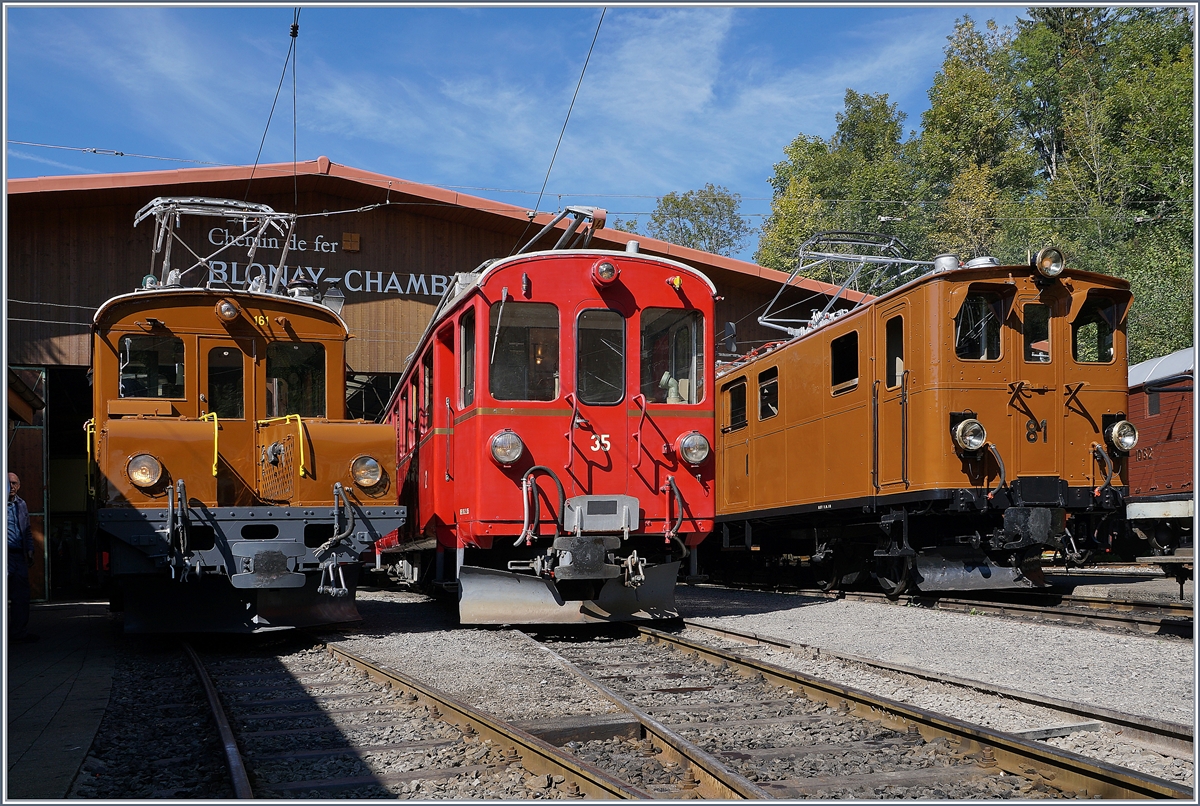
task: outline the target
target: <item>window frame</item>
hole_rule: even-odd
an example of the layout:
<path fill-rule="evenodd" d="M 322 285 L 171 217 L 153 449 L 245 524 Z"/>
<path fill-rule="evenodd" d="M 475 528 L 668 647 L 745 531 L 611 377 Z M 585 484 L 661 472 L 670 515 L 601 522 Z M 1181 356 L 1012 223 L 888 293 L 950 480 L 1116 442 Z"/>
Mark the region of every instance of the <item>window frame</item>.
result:
<path fill-rule="evenodd" d="M 859 331 L 855 329 L 830 340 L 830 394 L 834 397 L 849 393 L 858 387 L 861 378 L 860 355 L 860 344 Z M 837 345 L 853 338 L 854 350 L 854 377 L 841 381 L 837 381 Z"/>
<path fill-rule="evenodd" d="M 117 399 L 161 400 L 184 401 L 188 399 L 187 381 L 189 374 L 188 364 L 189 340 L 194 344 L 195 339 L 186 340 L 179 336 L 173 335 L 162 336 L 146 333 L 130 333 L 126 332 L 118 334 L 116 354 L 117 358 Z M 183 369 L 183 377 L 181 381 L 171 385 L 179 387 L 181 394 L 177 396 L 125 395 L 123 388 L 123 376 L 125 368 L 122 364 L 122 345 L 128 339 L 153 339 L 161 341 L 171 340 L 180 345 Z"/>
<path fill-rule="evenodd" d="M 485 349 L 486 362 L 482 365 L 487 367 L 487 395 L 494 401 L 506 403 L 551 403 L 562 399 L 563 343 L 562 312 L 555 302 L 516 300 L 509 296 L 504 299 L 489 303 L 488 310 Z M 497 312 L 497 325 L 504 325 L 504 316 L 503 309 L 513 305 L 524 306 L 535 305 L 550 309 L 554 312 L 555 348 L 553 373 L 549 376 L 554 379 L 553 394 L 549 397 L 504 397 L 498 396 L 495 384 L 500 374 L 493 371 L 494 348 L 498 343 L 495 336 L 500 332 L 493 333 L 492 312 Z M 533 358 L 527 355 L 526 373 L 533 362 Z M 479 393 L 477 388 L 476 397 L 477 403 Z M 532 345 L 527 343 L 527 349 Z"/>
<path fill-rule="evenodd" d="M 459 356 L 459 408 L 466 408 L 474 405 L 477 393 L 478 373 L 478 366 L 476 345 L 477 325 L 477 316 L 474 308 L 468 308 L 460 317 L 458 330 L 460 343 Z"/>
<path fill-rule="evenodd" d="M 280 340 L 267 342 L 263 366 L 265 387 L 263 399 L 265 404 L 267 391 L 270 387 L 272 378 L 280 377 L 271 373 L 272 351 L 276 348 L 290 346 L 305 345 L 319 348 L 322 359 L 321 364 L 321 392 L 319 396 L 320 406 L 319 414 L 303 414 L 299 412 L 285 412 L 281 414 L 267 410 L 268 417 L 281 417 L 295 415 L 312 419 L 320 419 L 328 417 L 329 407 L 328 403 L 331 375 L 329 371 L 329 363 L 330 351 L 326 343 L 319 341 L 284 341 Z M 277 391 L 273 402 L 278 411 Z"/>
<path fill-rule="evenodd" d="M 955 358 L 960 361 L 997 363 L 1005 360 L 1005 349 L 1003 331 L 1008 310 L 1005 295 L 1000 292 L 988 289 L 966 294 L 965 298 L 957 313 L 951 318 L 952 330 L 952 341 Z M 997 339 L 997 354 L 995 358 L 973 358 L 964 356 L 959 353 L 959 319 L 967 308 L 972 296 L 983 297 L 987 302 L 988 308 L 996 319 Z"/>
<path fill-rule="evenodd" d="M 1043 302 L 1025 300 L 1021 304 L 1022 356 L 1023 363 L 1044 365 L 1053 363 L 1053 336 L 1052 332 L 1053 318 L 1053 305 Z M 1045 339 L 1047 347 L 1045 351 L 1046 359 L 1042 360 L 1030 357 L 1032 346 L 1029 331 L 1029 308 L 1039 308 L 1045 310 Z"/>
<path fill-rule="evenodd" d="M 247 401 L 246 386 L 245 355 L 236 344 L 217 344 L 208 347 L 205 357 L 205 363 L 204 367 L 207 383 L 206 398 L 208 411 L 214 413 L 221 419 L 246 420 L 246 399 Z M 241 390 L 240 407 L 241 413 L 237 415 L 226 415 L 215 411 L 213 388 L 213 377 L 211 357 L 215 350 L 229 350 L 238 358 L 239 384 Z"/>
<path fill-rule="evenodd" d="M 758 406 L 758 421 L 761 422 L 772 419 L 778 416 L 780 412 L 780 399 L 779 366 L 772 366 L 757 374 L 756 382 Z M 769 387 L 774 388 L 774 411 L 764 416 L 763 412 L 765 403 L 764 392 Z M 771 373 L 771 377 L 764 381 L 764 377 Z"/>
<path fill-rule="evenodd" d="M 1117 353 L 1117 343 L 1116 336 L 1120 329 L 1119 319 L 1121 311 L 1120 304 L 1117 299 L 1103 294 L 1089 294 L 1081 306 L 1078 313 L 1071 321 L 1071 357 L 1075 364 L 1086 366 L 1103 366 L 1112 365 L 1115 361 Z M 1094 303 L 1107 303 L 1113 314 L 1113 320 L 1111 324 L 1106 317 L 1098 316 L 1108 329 L 1110 357 L 1106 360 L 1091 361 L 1079 358 L 1079 332 L 1081 328 L 1087 326 L 1079 324 L 1089 306 Z"/>
<path fill-rule="evenodd" d="M 729 421 L 720 429 L 723 434 L 731 433 L 748 427 L 748 380 L 745 376 L 723 385 L 721 390 L 723 401 L 722 411 L 724 417 Z M 740 421 L 734 423 L 733 414 L 733 398 L 734 392 L 740 390 L 742 397 L 742 417 Z"/>
<path fill-rule="evenodd" d="M 905 370 L 905 350 L 904 335 L 905 325 L 903 313 L 898 313 L 886 320 L 884 325 L 885 357 L 885 366 L 884 381 L 885 389 L 891 390 L 900 388 L 903 384 L 903 377 Z M 894 345 L 892 327 L 893 323 L 899 323 L 899 331 Z M 898 356 L 893 350 L 898 345 Z M 899 363 L 898 368 L 896 364 L 897 358 Z"/>
<path fill-rule="evenodd" d="M 592 307 L 580 309 L 576 314 L 574 326 L 575 346 L 575 365 L 574 392 L 579 403 L 591 406 L 617 406 L 622 404 L 627 396 L 627 379 L 629 366 L 628 355 L 628 334 L 629 320 L 619 311 L 606 307 Z M 621 322 L 620 373 L 620 380 L 619 385 L 620 395 L 615 401 L 599 402 L 585 400 L 580 389 L 581 366 L 580 355 L 581 342 L 580 335 L 583 330 L 580 326 L 581 318 L 590 313 L 610 313 L 619 318 Z"/>
<path fill-rule="evenodd" d="M 687 400 L 673 405 L 698 405 L 706 400 L 705 351 L 705 317 L 702 311 L 692 308 L 657 306 L 649 306 L 641 310 L 637 326 L 639 364 L 637 368 L 639 393 L 645 396 L 649 405 L 668 405 L 665 399 L 661 401 L 654 400 L 652 396 L 660 383 L 660 378 L 643 376 L 650 368 L 654 360 L 646 349 L 647 327 L 646 321 L 648 313 L 658 317 L 673 314 L 679 315 L 679 319 L 674 323 L 654 332 L 666 338 L 666 372 L 671 372 L 679 335 L 685 332 L 689 334 L 691 354 L 690 377 L 676 379 L 689 381 L 689 398 L 694 398 L 694 403 Z"/>

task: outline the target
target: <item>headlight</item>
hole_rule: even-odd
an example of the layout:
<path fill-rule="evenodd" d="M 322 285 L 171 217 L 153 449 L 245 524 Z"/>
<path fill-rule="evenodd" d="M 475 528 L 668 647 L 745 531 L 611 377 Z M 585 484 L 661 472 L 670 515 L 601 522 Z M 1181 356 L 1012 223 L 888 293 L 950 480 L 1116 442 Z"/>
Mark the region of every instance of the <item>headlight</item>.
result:
<path fill-rule="evenodd" d="M 1135 426 L 1127 420 L 1120 420 L 1109 427 L 1106 436 L 1111 445 L 1122 452 L 1128 453 L 1135 447 L 1138 441 L 1138 432 Z"/>
<path fill-rule="evenodd" d="M 710 452 L 710 446 L 708 440 L 700 433 L 694 431 L 680 438 L 678 452 L 687 463 L 697 465 L 703 462 L 708 456 Z"/>
<path fill-rule="evenodd" d="M 383 469 L 377 460 L 366 455 L 355 458 L 351 465 L 351 475 L 356 485 L 363 488 L 371 488 L 378 484 L 383 479 Z"/>
<path fill-rule="evenodd" d="M 617 278 L 619 271 L 615 264 L 606 260 L 602 260 L 593 265 L 592 270 L 592 281 L 597 287 L 601 287 L 610 284 Z"/>
<path fill-rule="evenodd" d="M 953 437 L 955 444 L 964 451 L 975 452 L 985 445 L 987 437 L 985 427 L 977 419 L 965 419 L 954 428 Z"/>
<path fill-rule="evenodd" d="M 226 298 L 223 298 L 215 304 L 215 314 L 224 322 L 231 322 L 235 320 L 239 317 L 241 311 L 236 302 Z"/>
<path fill-rule="evenodd" d="M 141 488 L 153 487 L 161 479 L 163 470 L 161 463 L 154 457 L 148 454 L 138 454 L 131 458 L 127 466 L 127 472 L 130 479 L 135 485 Z"/>
<path fill-rule="evenodd" d="M 521 458 L 524 448 L 522 440 L 513 431 L 506 429 L 493 436 L 490 442 L 491 455 L 496 462 L 502 465 L 512 465 Z"/>
<path fill-rule="evenodd" d="M 1036 259 L 1035 266 L 1039 273 L 1048 278 L 1054 278 L 1058 276 L 1063 272 L 1065 265 L 1064 257 L 1061 251 L 1052 247 L 1047 247 L 1038 252 Z"/>

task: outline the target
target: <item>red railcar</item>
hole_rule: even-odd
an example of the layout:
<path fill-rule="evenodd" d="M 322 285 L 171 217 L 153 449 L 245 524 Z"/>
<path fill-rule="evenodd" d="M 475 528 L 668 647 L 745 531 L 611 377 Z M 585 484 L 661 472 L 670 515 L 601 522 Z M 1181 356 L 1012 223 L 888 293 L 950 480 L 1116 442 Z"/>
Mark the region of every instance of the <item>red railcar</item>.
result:
<path fill-rule="evenodd" d="M 1194 349 L 1189 348 L 1130 367 L 1129 420 L 1136 425 L 1140 435 L 1139 443 L 1131 455 L 1126 517 L 1136 536 L 1146 540 L 1155 555 L 1173 554 L 1180 548 L 1191 548 L 1194 510 L 1193 464 L 1194 437 L 1193 426 L 1193 383 Z"/>
<path fill-rule="evenodd" d="M 408 526 L 376 544 L 377 566 L 392 565 L 403 577 L 457 589 L 462 623 L 578 622 L 675 616 L 673 591 L 680 564 L 714 527 L 713 319 L 716 289 L 703 274 L 681 263 L 645 255 L 583 248 L 516 254 L 455 277 L 394 392 L 385 417 L 396 430 L 402 502 L 409 504 Z"/>

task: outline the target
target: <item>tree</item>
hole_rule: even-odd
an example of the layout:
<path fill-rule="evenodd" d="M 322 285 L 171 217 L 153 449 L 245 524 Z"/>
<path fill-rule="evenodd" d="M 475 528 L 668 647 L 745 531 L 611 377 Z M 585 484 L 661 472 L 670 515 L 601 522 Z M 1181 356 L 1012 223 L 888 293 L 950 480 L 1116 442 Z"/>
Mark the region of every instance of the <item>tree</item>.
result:
<path fill-rule="evenodd" d="M 671 192 L 662 197 L 650 217 L 647 234 L 672 243 L 726 256 L 730 256 L 740 250 L 753 230 L 739 213 L 741 195 L 729 192 L 728 188 L 707 183 L 702 189 L 688 191 L 682 194 Z"/>

